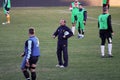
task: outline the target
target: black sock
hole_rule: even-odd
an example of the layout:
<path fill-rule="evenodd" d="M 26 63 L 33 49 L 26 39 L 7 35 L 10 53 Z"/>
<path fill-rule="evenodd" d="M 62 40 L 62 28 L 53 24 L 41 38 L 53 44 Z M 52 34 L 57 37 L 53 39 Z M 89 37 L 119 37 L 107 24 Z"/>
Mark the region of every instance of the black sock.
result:
<path fill-rule="evenodd" d="M 23 73 L 26 79 L 30 80 L 30 77 L 28 71 L 23 71 Z"/>
<path fill-rule="evenodd" d="M 36 72 L 31 72 L 31 76 L 32 80 L 36 80 Z"/>

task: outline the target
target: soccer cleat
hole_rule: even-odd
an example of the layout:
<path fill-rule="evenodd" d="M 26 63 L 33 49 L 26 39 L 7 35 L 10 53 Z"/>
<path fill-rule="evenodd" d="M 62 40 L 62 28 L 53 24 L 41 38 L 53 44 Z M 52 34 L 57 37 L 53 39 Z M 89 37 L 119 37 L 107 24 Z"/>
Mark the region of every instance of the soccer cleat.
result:
<path fill-rule="evenodd" d="M 84 35 L 81 35 L 82 38 L 84 38 Z"/>
<path fill-rule="evenodd" d="M 112 58 L 114 56 L 112 55 L 108 55 L 108 58 Z"/>
<path fill-rule="evenodd" d="M 81 38 L 83 37 L 78 35 L 78 39 L 83 39 Z"/>
<path fill-rule="evenodd" d="M 58 65 L 57 63 L 56 67 L 62 68 L 66 68 L 62 65 Z"/>
<path fill-rule="evenodd" d="M 84 37 L 84 35 L 80 34 L 78 34 L 78 39 L 83 39 Z"/>
<path fill-rule="evenodd" d="M 101 56 L 101 58 L 105 58 L 105 56 Z"/>
<path fill-rule="evenodd" d="M 4 22 L 1 24 L 5 25 L 7 23 Z"/>
<path fill-rule="evenodd" d="M 5 25 L 6 24 L 10 24 L 10 22 L 4 22 L 1 24 Z"/>
<path fill-rule="evenodd" d="M 60 67 L 61 68 L 65 68 L 62 64 Z"/>
<path fill-rule="evenodd" d="M 60 67 L 59 63 L 58 65 L 57 63 L 56 67 Z"/>

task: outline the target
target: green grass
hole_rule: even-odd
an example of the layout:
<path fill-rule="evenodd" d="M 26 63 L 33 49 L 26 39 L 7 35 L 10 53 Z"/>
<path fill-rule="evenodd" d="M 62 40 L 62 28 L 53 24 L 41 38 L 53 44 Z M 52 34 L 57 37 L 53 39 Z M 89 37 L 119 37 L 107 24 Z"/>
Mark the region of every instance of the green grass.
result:
<path fill-rule="evenodd" d="M 56 68 L 55 65 L 57 64 L 56 51 L 56 45 L 57 39 L 52 39 L 51 36 L 56 29 L 59 25 L 59 21 L 62 17 L 63 18 L 67 20 L 67 24 L 71 29 L 70 16 L 70 12 L 67 7 L 49 7 L 51 8 L 45 7 L 36 8 L 12 8 L 11 11 L 11 24 L 7 25 L 2 25 L 1 23 L 5 21 L 5 17 L 3 13 L 0 13 L 0 80 L 25 80 L 22 73 L 20 69 L 20 65 L 22 60 L 23 59 L 19 56 L 21 52 L 23 52 L 24 41 L 28 38 L 28 36 L 27 32 L 29 27 L 31 26 L 35 27 L 36 31 L 36 34 L 40 40 L 41 56 L 38 63 L 37 70 L 37 80 L 119 80 L 120 78 L 120 47 L 120 27 L 120 14 L 119 7 L 114 7 L 110 8 L 110 13 L 112 16 L 113 27 L 115 34 L 113 37 L 113 53 L 114 57 L 110 59 L 111 58 L 106 58 L 104 59 L 100 58 L 100 40 L 98 36 L 97 20 L 96 20 L 98 16 L 101 12 L 101 7 L 84 7 L 87 9 L 88 13 L 88 17 L 85 33 L 85 38 L 83 39 L 77 39 L 77 32 L 76 30 L 76 35 L 69 39 L 69 48 L 68 46 L 69 54 L 69 67 L 64 69 Z M 106 54 L 107 52 L 107 44 L 106 46 Z"/>

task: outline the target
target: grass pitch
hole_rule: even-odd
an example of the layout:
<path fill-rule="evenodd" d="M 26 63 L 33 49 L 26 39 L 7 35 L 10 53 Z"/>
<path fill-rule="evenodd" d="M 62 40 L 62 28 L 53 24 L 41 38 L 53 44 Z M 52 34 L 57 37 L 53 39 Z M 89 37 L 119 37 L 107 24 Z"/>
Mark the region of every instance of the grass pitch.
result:
<path fill-rule="evenodd" d="M 24 41 L 28 38 L 28 36 L 27 32 L 29 27 L 33 26 L 36 30 L 36 34 L 40 40 L 41 56 L 38 63 L 37 70 L 37 80 L 119 80 L 120 78 L 120 50 L 119 45 L 120 47 L 120 40 L 119 42 L 120 36 L 120 18 L 119 13 L 120 15 L 119 7 L 114 7 L 110 8 L 110 13 L 112 16 L 113 29 L 115 33 L 113 37 L 113 53 L 114 57 L 112 58 L 106 58 L 102 59 L 100 56 L 100 40 L 98 32 L 97 23 L 97 19 L 98 15 L 102 12 L 101 7 L 84 7 L 87 9 L 88 13 L 88 18 L 86 27 L 85 32 L 85 38 L 83 39 L 77 39 L 77 32 L 76 30 L 76 35 L 70 38 L 69 41 L 69 45 L 68 49 L 69 53 L 69 67 L 64 69 L 56 68 L 55 65 L 57 64 L 56 51 L 56 47 L 57 39 L 52 39 L 51 36 L 56 29 L 59 25 L 59 20 L 62 18 L 66 19 L 67 23 L 67 24 L 71 29 L 70 16 L 70 12 L 67 7 L 49 7 L 51 8 L 45 7 L 39 7 L 37 8 L 12 8 L 11 11 L 11 24 L 6 25 L 2 25 L 2 21 L 3 23 L 5 21 L 5 17 L 3 13 L 0 13 L 0 80 L 25 80 L 22 73 L 20 69 L 20 66 L 22 59 L 20 56 L 20 53 L 23 52 Z M 106 46 L 106 54 L 107 52 L 107 44 Z"/>

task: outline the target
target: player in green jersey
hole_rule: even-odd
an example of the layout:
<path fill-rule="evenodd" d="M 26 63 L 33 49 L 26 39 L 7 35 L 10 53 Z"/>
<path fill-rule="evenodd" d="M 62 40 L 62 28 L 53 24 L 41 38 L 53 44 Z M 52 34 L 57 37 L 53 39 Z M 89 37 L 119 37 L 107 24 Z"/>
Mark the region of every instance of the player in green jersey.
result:
<path fill-rule="evenodd" d="M 78 30 L 78 38 L 80 39 L 84 37 L 84 31 L 86 23 L 87 17 L 87 10 L 86 12 L 85 7 L 84 9 L 81 3 L 79 6 L 79 10 L 77 14 L 77 22 L 76 27 Z"/>
<path fill-rule="evenodd" d="M 11 0 L 4 0 L 3 3 L 3 9 L 4 13 L 6 16 L 7 21 L 1 24 L 9 24 L 10 22 L 10 14 L 9 14 L 11 6 Z"/>
<path fill-rule="evenodd" d="M 108 57 L 113 57 L 112 52 L 112 35 L 114 35 L 111 23 L 111 16 L 108 12 L 108 8 L 106 7 L 103 8 L 103 13 L 98 17 L 98 21 L 99 33 L 101 40 L 101 55 L 103 59 L 105 56 L 105 44 L 107 38 L 108 44 Z"/>
<path fill-rule="evenodd" d="M 74 0 L 74 2 L 72 2 L 69 8 L 69 9 L 71 12 L 71 17 L 72 29 L 73 34 L 75 34 L 75 28 L 77 20 L 77 15 L 79 8 L 80 1 L 79 3 L 78 0 Z"/>

